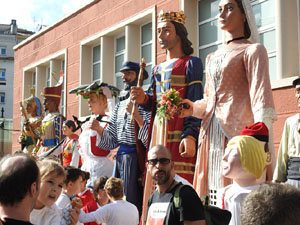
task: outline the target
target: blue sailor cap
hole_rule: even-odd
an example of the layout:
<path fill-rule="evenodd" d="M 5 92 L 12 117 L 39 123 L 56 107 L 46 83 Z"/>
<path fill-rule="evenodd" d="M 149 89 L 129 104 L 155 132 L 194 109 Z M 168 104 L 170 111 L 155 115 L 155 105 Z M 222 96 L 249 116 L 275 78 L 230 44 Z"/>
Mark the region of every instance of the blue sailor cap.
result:
<path fill-rule="evenodd" d="M 139 63 L 129 61 L 125 61 L 127 62 L 124 62 L 121 69 L 120 68 L 120 72 L 131 70 L 138 71 L 140 67 L 139 64 Z"/>

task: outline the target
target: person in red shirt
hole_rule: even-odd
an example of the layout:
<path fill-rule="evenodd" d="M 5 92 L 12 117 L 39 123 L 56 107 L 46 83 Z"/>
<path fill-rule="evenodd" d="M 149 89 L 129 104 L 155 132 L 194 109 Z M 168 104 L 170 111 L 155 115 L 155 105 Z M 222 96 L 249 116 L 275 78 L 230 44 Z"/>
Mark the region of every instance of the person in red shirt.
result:
<path fill-rule="evenodd" d="M 103 206 L 109 203 L 109 200 L 107 195 L 104 189 L 105 184 L 108 179 L 108 177 L 104 176 L 102 176 L 97 179 L 96 179 L 94 183 L 94 187 L 93 191 L 94 199 L 86 204 L 83 208 L 83 211 L 86 213 L 92 212 L 97 210 L 98 208 Z M 84 225 L 99 225 L 95 222 L 90 222 L 88 223 L 84 223 Z"/>
<path fill-rule="evenodd" d="M 94 196 L 92 192 L 91 191 L 92 187 L 87 187 L 87 181 L 88 181 L 90 177 L 90 173 L 85 171 L 82 171 L 82 178 L 81 189 L 81 193 L 77 196 L 81 199 L 83 206 L 83 207 L 89 202 L 94 200 Z"/>

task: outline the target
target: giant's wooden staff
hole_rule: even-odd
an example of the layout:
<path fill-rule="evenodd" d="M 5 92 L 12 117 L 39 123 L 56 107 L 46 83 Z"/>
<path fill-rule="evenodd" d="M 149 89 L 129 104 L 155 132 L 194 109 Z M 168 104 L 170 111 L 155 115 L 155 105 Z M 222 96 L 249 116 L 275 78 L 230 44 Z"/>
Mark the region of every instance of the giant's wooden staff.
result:
<path fill-rule="evenodd" d="M 146 66 L 146 59 L 144 58 L 142 58 L 140 65 L 140 69 L 138 77 L 138 81 L 137 85 L 138 87 L 142 87 L 143 83 L 143 76 L 144 70 Z M 134 99 L 131 115 L 131 122 L 135 121 L 134 120 L 134 112 L 136 108 L 136 102 Z"/>
<path fill-rule="evenodd" d="M 138 169 L 139 167 L 138 174 L 138 179 L 137 181 L 142 184 L 143 184 L 144 173 L 145 169 L 145 161 L 146 157 L 145 156 L 146 152 L 146 148 L 143 144 L 141 140 L 138 139 L 139 127 L 139 126 L 136 121 L 135 122 L 133 116 L 135 110 L 136 104 L 136 102 L 134 101 L 132 110 L 131 114 L 132 116 L 132 120 L 130 121 L 134 121 L 134 128 L 135 134 L 137 155 L 138 157 Z M 140 65 L 140 70 L 138 78 L 138 82 L 137 86 L 142 87 L 143 80 L 143 76 L 145 65 L 146 67 L 146 62 L 145 58 L 142 58 Z"/>

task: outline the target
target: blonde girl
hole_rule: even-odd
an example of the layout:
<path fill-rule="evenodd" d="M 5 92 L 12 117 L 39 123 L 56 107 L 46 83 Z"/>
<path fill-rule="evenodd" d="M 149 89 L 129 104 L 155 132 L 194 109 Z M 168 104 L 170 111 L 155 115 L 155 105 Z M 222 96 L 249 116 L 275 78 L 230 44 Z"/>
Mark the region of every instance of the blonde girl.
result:
<path fill-rule="evenodd" d="M 61 222 L 61 212 L 54 203 L 58 198 L 60 196 L 65 178 L 65 172 L 63 167 L 57 162 L 51 159 L 46 159 L 37 162 L 40 170 L 40 174 L 41 180 L 39 194 L 35 206 L 30 215 L 30 222 L 34 224 L 53 225 L 59 225 Z M 75 209 L 71 213 L 71 224 L 76 224 L 78 220 Z"/>

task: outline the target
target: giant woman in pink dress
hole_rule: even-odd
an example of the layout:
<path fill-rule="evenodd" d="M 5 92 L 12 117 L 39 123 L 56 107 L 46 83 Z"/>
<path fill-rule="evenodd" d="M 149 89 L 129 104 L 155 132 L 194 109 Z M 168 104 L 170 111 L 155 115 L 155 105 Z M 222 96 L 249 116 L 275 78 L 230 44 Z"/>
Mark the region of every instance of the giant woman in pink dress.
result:
<path fill-rule="evenodd" d="M 268 56 L 265 47 L 258 43 L 259 39 L 252 8 L 249 0 L 221 0 L 219 4 L 219 25 L 224 34 L 224 44 L 221 48 L 207 56 L 206 63 L 206 82 L 205 86 L 204 99 L 194 102 L 185 99 L 184 102 L 190 105 L 190 109 L 183 109 L 182 116 L 187 116 L 192 115 L 198 118 L 202 118 L 202 123 L 199 136 L 199 147 L 198 151 L 193 185 L 200 197 L 206 194 L 210 196 L 210 204 L 216 204 L 216 190 L 230 184 L 231 180 L 224 179 L 221 174 L 222 170 L 221 166 L 221 162 L 226 145 L 231 138 L 239 134 L 243 127 L 258 122 L 264 122 L 272 134 L 272 123 L 276 118 L 269 76 L 269 71 Z"/>

